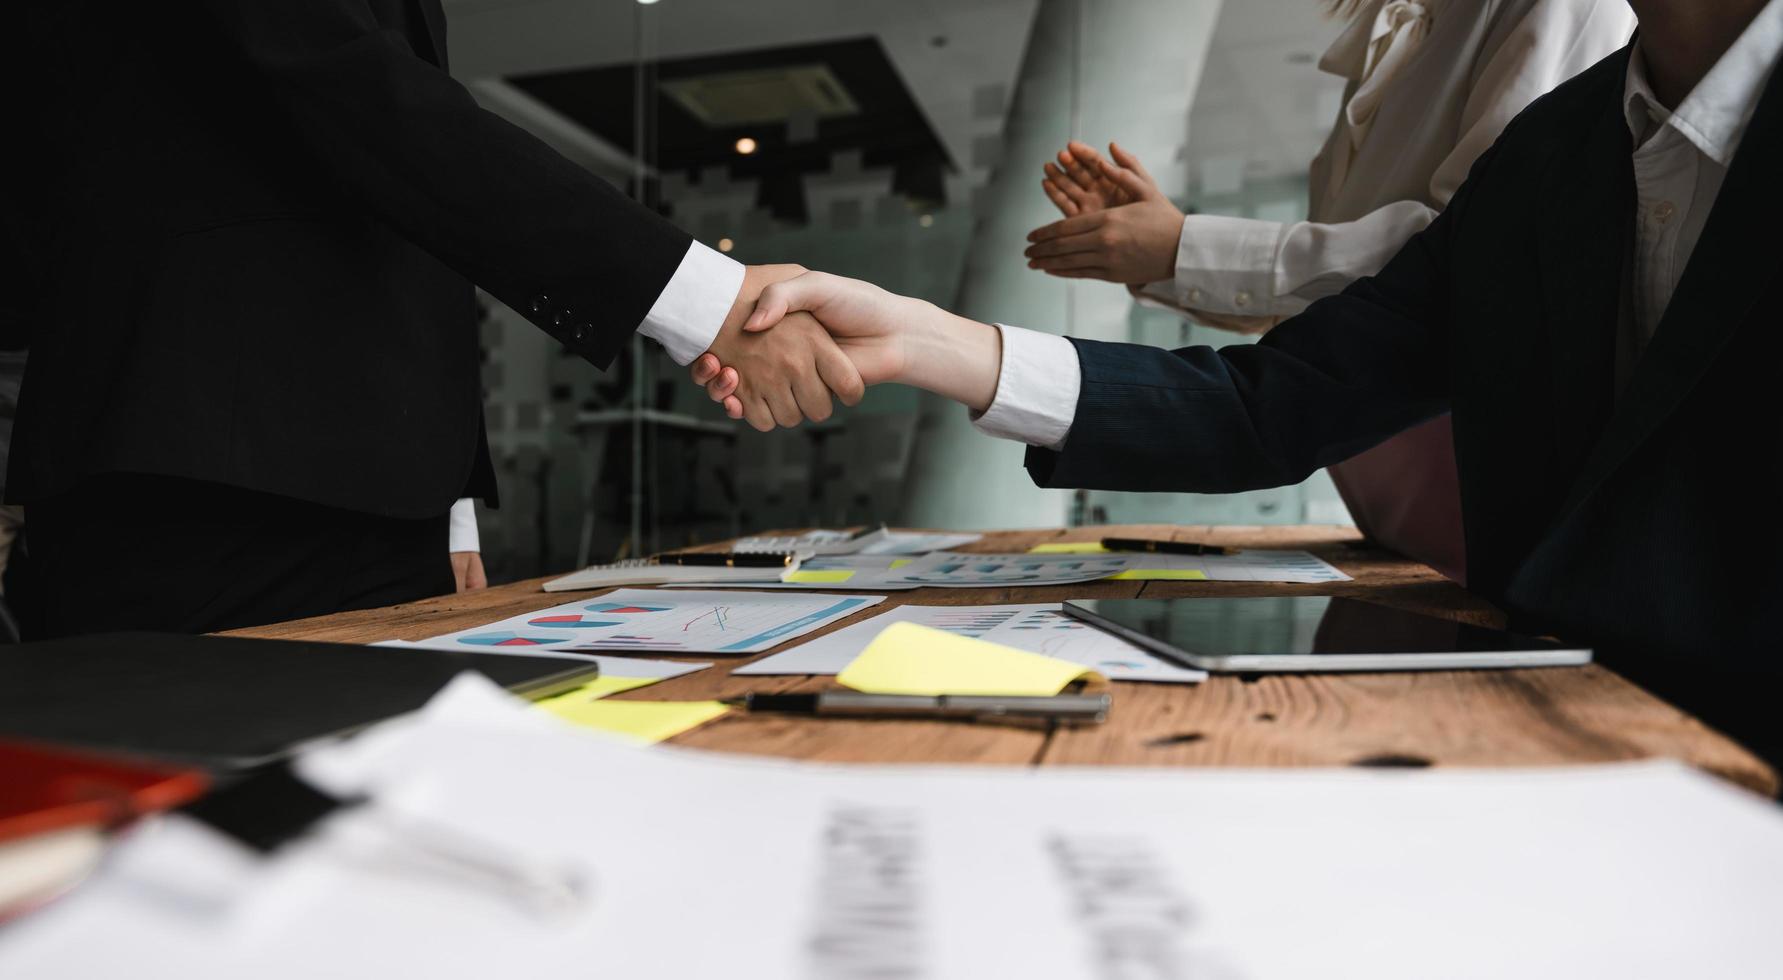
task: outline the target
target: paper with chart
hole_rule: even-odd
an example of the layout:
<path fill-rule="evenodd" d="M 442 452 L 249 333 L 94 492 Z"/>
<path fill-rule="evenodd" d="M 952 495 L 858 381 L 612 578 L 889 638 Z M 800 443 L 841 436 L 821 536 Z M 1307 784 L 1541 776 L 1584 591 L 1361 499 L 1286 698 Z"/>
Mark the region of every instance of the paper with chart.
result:
<path fill-rule="evenodd" d="M 888 583 L 932 587 L 957 588 L 1060 585 L 1078 583 L 1117 576 L 1139 566 L 1140 556 L 1121 554 L 1074 554 L 1056 555 L 938 552 L 916 559 L 887 577 Z"/>
<path fill-rule="evenodd" d="M 1034 653 L 1044 654 L 1091 668 L 1112 680 L 1175 683 L 1194 683 L 1207 678 L 1206 672 L 1174 665 L 1125 640 L 1062 614 L 1059 602 L 968 606 L 932 606 L 904 605 L 761 660 L 738 667 L 733 675 L 838 674 L 886 627 L 896 622 L 909 622 Z"/>
<path fill-rule="evenodd" d="M 1098 555 L 1134 554 L 1138 561 L 1133 568 L 1111 577 L 1126 580 L 1178 580 L 1245 581 L 1303 584 L 1350 581 L 1351 577 L 1306 550 L 1243 549 L 1230 554 L 1192 555 L 1110 552 L 1098 542 L 1065 542 L 1040 545 L 1028 553 L 1035 556 Z"/>
<path fill-rule="evenodd" d="M 778 589 L 804 587 L 843 590 L 900 591 L 925 587 L 980 588 L 1073 584 L 1105 578 L 1133 577 L 1133 571 L 1143 565 L 1158 565 L 1157 556 L 1118 554 L 990 554 L 938 552 L 923 556 L 855 555 L 818 557 L 805 560 L 797 570 L 787 573 L 781 583 L 733 583 L 729 588 Z"/>
<path fill-rule="evenodd" d="M 982 539 L 982 533 L 967 533 L 893 530 L 881 527 L 855 532 L 819 529 L 797 535 L 775 536 L 753 536 L 737 540 L 732 550 L 739 553 L 792 552 L 814 557 L 848 555 L 913 555 L 959 547 Z"/>
<path fill-rule="evenodd" d="M 430 646 L 495 652 L 581 654 L 619 651 L 741 654 L 759 652 L 884 601 L 885 596 L 840 596 L 803 593 L 620 589 L 595 598 L 586 598 L 422 641 Z"/>

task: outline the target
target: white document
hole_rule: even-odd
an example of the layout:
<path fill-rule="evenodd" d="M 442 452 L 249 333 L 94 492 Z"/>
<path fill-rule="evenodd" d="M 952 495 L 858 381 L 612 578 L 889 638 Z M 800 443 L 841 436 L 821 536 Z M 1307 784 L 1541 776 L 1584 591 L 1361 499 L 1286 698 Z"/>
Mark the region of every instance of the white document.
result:
<path fill-rule="evenodd" d="M 980 587 L 1037 586 L 1080 583 L 1110 577 L 1143 565 L 1141 556 L 1126 554 L 1030 554 L 938 552 L 916 559 L 889 576 L 888 582 L 919 586 L 965 588 Z"/>
<path fill-rule="evenodd" d="M 1672 762 L 1517 770 L 1385 771 L 826 766 L 617 744 L 530 711 L 480 678 L 461 678 L 424 711 L 303 760 L 301 771 L 336 792 L 366 792 L 379 807 L 506 847 L 504 860 L 578 872 L 592 901 L 560 919 L 529 914 L 506 889 L 410 872 L 335 849 L 335 832 L 272 858 L 260 873 L 219 890 L 190 880 L 231 865 L 155 834 L 127 835 L 116 858 L 74 894 L 0 931 L 0 976 L 50 980 L 119 976 L 186 980 L 415 977 L 443 980 L 516 976 L 816 980 L 872 976 L 951 980 L 1016 977 L 1026 980 L 1357 978 L 1408 980 L 1528 977 L 1752 980 L 1777 977 L 1776 917 L 1783 904 L 1783 816 L 1774 805 Z M 349 810 L 331 819 L 337 830 L 368 815 Z"/>
<path fill-rule="evenodd" d="M 863 533 L 824 529 L 820 529 L 793 536 L 756 536 L 740 539 L 732 548 L 739 553 L 774 552 L 796 553 L 807 556 L 869 555 L 901 555 L 918 554 L 958 547 L 981 539 L 983 534 L 946 532 L 900 531 L 880 527 Z"/>
<path fill-rule="evenodd" d="M 1059 602 L 970 606 L 935 606 L 903 605 L 769 657 L 735 668 L 733 675 L 836 674 L 845 668 L 882 630 L 896 622 L 909 622 L 1062 659 L 1096 670 L 1111 680 L 1192 683 L 1206 679 L 1207 672 L 1174 665 L 1134 644 L 1062 614 Z"/>
<path fill-rule="evenodd" d="M 1351 581 L 1351 577 L 1309 552 L 1302 550 L 1268 550 L 1244 549 L 1230 555 L 1214 555 L 1196 556 L 1147 554 L 1140 565 L 1143 569 L 1200 570 L 1209 581 L 1246 581 L 1292 583 L 1318 583 L 1340 581 Z"/>
<path fill-rule="evenodd" d="M 600 596 L 583 599 L 421 641 L 431 647 L 492 652 L 582 654 L 617 651 L 742 654 L 759 652 L 882 602 L 885 596 L 840 596 L 803 593 L 754 593 L 742 592 L 620 589 Z"/>
<path fill-rule="evenodd" d="M 591 566 L 570 574 L 546 581 L 541 587 L 546 592 L 589 590 L 626 585 L 659 585 L 681 583 L 693 583 L 721 587 L 739 584 L 778 583 L 785 570 L 777 568 L 732 568 L 662 564 L 651 558 Z"/>
<path fill-rule="evenodd" d="M 948 550 L 970 544 L 982 539 L 983 535 L 978 533 L 928 532 L 914 531 L 888 531 L 883 538 L 869 543 L 858 552 L 867 555 L 888 554 L 909 555 Z"/>

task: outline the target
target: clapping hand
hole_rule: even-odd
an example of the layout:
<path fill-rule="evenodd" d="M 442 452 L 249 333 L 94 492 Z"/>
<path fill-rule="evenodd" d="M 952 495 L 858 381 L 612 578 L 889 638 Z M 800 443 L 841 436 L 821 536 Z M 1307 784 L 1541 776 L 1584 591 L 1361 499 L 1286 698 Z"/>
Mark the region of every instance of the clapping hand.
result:
<path fill-rule="evenodd" d="M 1042 189 L 1066 217 L 1029 233 L 1028 267 L 1064 278 L 1092 278 L 1127 284 L 1142 284 L 1173 278 L 1178 241 L 1182 232 L 1184 215 L 1157 186 L 1140 161 L 1115 143 L 1110 144 L 1111 163 L 1086 144 L 1074 141 L 1059 156 L 1060 164 L 1046 163 Z"/>

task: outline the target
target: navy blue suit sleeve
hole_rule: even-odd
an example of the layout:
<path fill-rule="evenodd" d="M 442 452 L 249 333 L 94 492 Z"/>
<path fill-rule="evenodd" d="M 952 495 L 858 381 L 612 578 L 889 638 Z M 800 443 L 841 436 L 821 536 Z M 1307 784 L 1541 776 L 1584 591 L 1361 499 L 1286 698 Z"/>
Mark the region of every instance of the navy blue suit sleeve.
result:
<path fill-rule="evenodd" d="M 1026 461 L 1031 476 L 1040 486 L 1145 491 L 1230 492 L 1293 484 L 1325 465 L 1341 461 L 1448 409 L 1449 245 L 1466 207 L 1466 184 L 1443 213 L 1405 246 L 1378 275 L 1360 280 L 1278 326 L 1256 344 L 1168 349 L 1073 339 L 1081 363 L 1082 383 L 1073 423 L 1062 450 L 1030 449 Z M 1489 152 L 1476 163 L 1470 183 L 1485 165 Z"/>

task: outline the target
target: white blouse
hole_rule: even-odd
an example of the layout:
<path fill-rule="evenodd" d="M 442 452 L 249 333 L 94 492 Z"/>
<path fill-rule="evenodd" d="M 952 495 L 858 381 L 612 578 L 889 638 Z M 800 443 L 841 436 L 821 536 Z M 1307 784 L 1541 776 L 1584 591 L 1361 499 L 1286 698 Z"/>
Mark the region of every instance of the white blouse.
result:
<path fill-rule="evenodd" d="M 1207 215 L 1186 216 L 1180 239 L 1175 280 L 1151 284 L 1138 293 L 1142 302 L 1168 306 L 1212 325 L 1257 332 L 1383 267 L 1408 239 L 1429 224 L 1512 117 L 1541 95 L 1626 44 L 1637 23 L 1625 0 L 1369 0 L 1320 60 L 1321 69 L 1349 78 L 1343 111 L 1310 170 L 1310 220 L 1292 223 Z M 1003 358 L 993 405 L 973 422 L 983 433 L 1052 449 L 1062 448 L 1074 417 L 1081 380 L 1076 350 L 1063 337 L 1001 324 Z"/>
<path fill-rule="evenodd" d="M 1636 22 L 1626 0 L 1374 0 L 1363 7 L 1320 60 L 1320 69 L 1348 79 L 1343 110 L 1323 148 L 1310 166 L 1310 220 L 1292 223 L 1192 214 L 1183 221 L 1174 280 L 1146 286 L 1141 295 L 1221 325 L 1259 330 L 1381 268 L 1410 237 L 1431 222 L 1511 118 L 1539 96 L 1628 43 Z"/>

